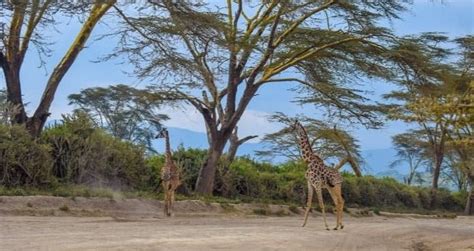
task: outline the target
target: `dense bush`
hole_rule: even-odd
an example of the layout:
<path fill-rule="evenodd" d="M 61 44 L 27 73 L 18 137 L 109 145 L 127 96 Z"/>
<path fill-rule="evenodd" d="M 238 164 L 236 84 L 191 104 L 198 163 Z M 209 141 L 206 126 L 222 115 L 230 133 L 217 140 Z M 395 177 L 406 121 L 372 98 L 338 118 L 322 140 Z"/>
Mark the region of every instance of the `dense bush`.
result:
<path fill-rule="evenodd" d="M 298 162 L 290 162 L 278 165 L 272 165 L 260 162 L 244 157 L 239 157 L 229 166 L 223 162 L 219 163 L 214 190 L 214 195 L 225 197 L 230 199 L 272 201 L 283 201 L 302 205 L 306 202 L 307 186 L 305 176 L 306 164 Z M 390 178 L 378 178 L 371 176 L 356 177 L 348 173 L 343 173 L 344 180 L 342 192 L 347 206 L 360 207 L 421 209 L 461 210 L 465 202 L 465 196 L 459 195 L 454 196 L 448 190 L 440 189 L 436 195 L 436 205 L 432 208 L 430 207 L 431 199 L 431 192 L 429 188 L 408 186 Z M 175 160 L 182 169 L 183 185 L 187 192 L 192 191 L 201 165 L 205 159 L 205 150 L 189 149 L 185 150 L 181 146 L 174 154 Z M 163 156 L 154 157 L 154 168 L 158 173 L 164 162 Z M 326 203 L 332 203 L 329 195 L 326 191 L 324 195 Z M 314 204 L 317 198 L 313 198 Z"/>
<path fill-rule="evenodd" d="M 47 145 L 43 145 L 32 139 L 24 127 L 18 126 L 10 126 L 0 125 L 0 185 L 9 187 L 23 185 L 34 185 L 36 186 L 50 184 L 55 181 L 52 175 L 52 169 L 53 163 L 49 153 L 50 149 Z"/>
<path fill-rule="evenodd" d="M 173 152 L 173 159 L 178 167 L 180 173 L 180 177 L 182 184 L 178 189 L 178 192 L 185 194 L 190 194 L 193 190 L 201 167 L 205 160 L 207 152 L 206 150 L 189 148 L 189 149 L 179 146 L 176 151 Z M 160 190 L 159 184 L 161 183 L 160 173 L 165 161 L 164 155 L 155 155 L 150 157 L 146 160 L 146 164 L 150 170 L 150 173 L 153 174 L 151 185 L 152 190 Z"/>
<path fill-rule="evenodd" d="M 70 117 L 64 117 L 61 124 L 50 127 L 46 129 L 42 136 L 42 140 L 52 148 L 52 157 L 54 160 L 53 169 L 53 173 L 62 183 L 85 184 L 100 186 L 107 186 L 115 188 L 147 188 L 150 184 L 152 177 L 151 169 L 146 166 L 144 158 L 145 154 L 144 148 L 132 144 L 113 137 L 100 129 L 95 128 L 89 118 L 83 114 L 77 114 Z"/>
<path fill-rule="evenodd" d="M 430 206 L 431 198 L 431 192 L 430 188 L 408 186 L 398 182 L 392 178 L 376 178 L 371 176 L 357 177 L 350 174 L 344 174 L 343 195 L 348 205 L 357 206 L 389 208 L 406 208 L 429 209 L 462 210 L 464 202 L 460 199 L 456 199 L 448 190 L 443 189 L 439 189 L 434 200 L 438 202 L 433 208 Z"/>
<path fill-rule="evenodd" d="M 33 140 L 21 126 L 0 126 L 0 186 L 11 186 L 52 184 L 57 181 L 65 185 L 74 184 L 81 184 L 124 189 L 156 191 L 160 191 L 160 172 L 164 162 L 163 154 L 146 157 L 145 148 L 117 139 L 94 126 L 85 114 L 77 114 L 71 117 L 65 117 L 61 124 L 51 126 L 45 130 L 40 140 Z M 230 165 L 225 161 L 219 163 L 215 180 L 214 195 L 245 201 L 257 200 L 286 202 L 303 205 L 306 199 L 307 187 L 305 176 L 306 165 L 299 162 L 292 162 L 276 165 L 255 161 L 247 157 L 239 157 Z M 381 208 L 431 209 L 460 210 L 465 205 L 466 194 L 453 194 L 446 190 L 441 189 L 436 193 L 434 207 L 430 207 L 432 194 L 429 188 L 413 187 L 402 184 L 391 178 L 377 178 L 370 176 L 358 177 L 344 172 L 343 195 L 347 206 L 355 206 Z M 206 151 L 198 149 L 186 149 L 180 147 L 172 154 L 180 170 L 183 184 L 177 192 L 185 194 L 191 194 L 197 179 L 199 171 L 206 158 Z M 326 203 L 330 203 L 330 195 L 324 193 Z"/>

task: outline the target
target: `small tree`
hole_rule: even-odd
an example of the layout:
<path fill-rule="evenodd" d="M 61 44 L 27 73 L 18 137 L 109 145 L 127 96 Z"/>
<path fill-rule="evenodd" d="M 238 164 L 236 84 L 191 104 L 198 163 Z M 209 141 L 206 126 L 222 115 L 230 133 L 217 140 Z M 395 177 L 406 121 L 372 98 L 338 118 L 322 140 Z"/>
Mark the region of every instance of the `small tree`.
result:
<path fill-rule="evenodd" d="M 404 178 L 404 182 L 409 185 L 411 185 L 415 178 L 420 177 L 420 169 L 426 162 L 426 156 L 423 149 L 426 145 L 426 142 L 422 142 L 419 138 L 420 135 L 417 135 L 416 132 L 405 133 L 396 135 L 392 137 L 392 141 L 397 152 L 397 157 L 398 159 L 391 163 L 389 167 L 394 168 L 402 164 L 403 163 L 407 163 L 409 168 L 407 176 Z"/>
<path fill-rule="evenodd" d="M 168 119 L 167 115 L 159 113 L 161 106 L 161 101 L 159 97 L 155 97 L 152 101 L 150 96 L 144 99 L 143 90 L 136 89 L 125 85 L 117 85 L 104 88 L 102 87 L 88 88 L 83 90 L 79 93 L 68 96 L 70 103 L 77 107 L 75 111 L 82 111 L 90 115 L 96 124 L 118 138 L 147 146 L 149 150 L 152 150 L 152 140 L 161 122 Z"/>
<path fill-rule="evenodd" d="M 339 170 L 344 164 L 349 163 L 357 176 L 362 176 L 360 165 L 362 162 L 362 158 L 360 154 L 360 147 L 355 139 L 346 131 L 332 127 L 328 123 L 318 120 L 305 117 L 300 117 L 297 119 L 303 123 L 310 139 L 313 150 L 324 159 L 339 159 L 339 163 L 333 167 Z M 264 157 L 284 156 L 289 159 L 295 161 L 302 158 L 298 144 L 298 140 L 296 136 L 288 131 L 286 127 L 277 132 L 265 135 L 262 140 L 267 149 L 257 151 L 257 155 Z M 288 117 L 281 113 L 278 113 L 270 117 L 271 121 L 285 124 L 289 126 L 294 122 L 295 118 Z"/>
<path fill-rule="evenodd" d="M 115 0 L 100 0 L 80 2 L 44 0 L 13 0 L 9 1 L 1 1 L 1 7 L 5 18 L 10 19 L 5 33 L 0 40 L 0 66 L 3 71 L 7 89 L 7 100 L 14 106 L 18 108 L 10 122 L 16 124 L 24 124 L 33 136 L 38 137 L 49 115 L 49 110 L 60 82 L 86 44 L 95 26 L 115 2 Z M 69 16 L 88 12 L 81 29 L 65 54 L 50 75 L 38 106 L 33 115 L 29 117 L 26 112 L 21 87 L 21 69 L 29 48 L 33 46 L 38 50 L 40 57 L 48 56 L 50 51 L 48 47 L 49 43 L 42 34 L 42 29 L 53 29 L 57 12 Z"/>
<path fill-rule="evenodd" d="M 460 160 L 457 152 L 451 149 L 447 151 L 445 161 L 445 166 L 442 170 L 442 174 L 445 180 L 446 180 L 455 186 L 458 191 L 467 191 L 468 182 L 466 174 L 463 170 L 461 166 L 463 162 Z"/>

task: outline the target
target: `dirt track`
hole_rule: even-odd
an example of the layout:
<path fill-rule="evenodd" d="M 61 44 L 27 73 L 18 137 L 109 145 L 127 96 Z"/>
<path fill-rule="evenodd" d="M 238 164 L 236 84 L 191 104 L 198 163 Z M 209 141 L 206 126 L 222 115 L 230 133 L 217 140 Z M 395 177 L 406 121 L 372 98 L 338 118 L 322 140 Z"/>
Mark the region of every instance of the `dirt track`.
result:
<path fill-rule="evenodd" d="M 474 217 L 458 217 L 454 219 L 434 218 L 415 218 L 420 216 L 414 215 L 397 218 L 387 216 L 355 217 L 345 216 L 345 229 L 336 231 L 326 231 L 318 212 L 313 213 L 306 228 L 299 227 L 303 219 L 301 207 L 297 213 L 282 205 L 231 204 L 224 205 L 199 201 L 178 201 L 175 206 L 177 216 L 173 218 L 163 218 L 161 201 L 141 199 L 71 198 L 44 196 L 0 196 L 0 250 L 168 250 L 243 250 L 247 251 L 260 250 L 474 250 Z M 256 209 L 263 210 L 271 215 L 288 215 L 283 217 L 258 217 L 252 214 Z M 329 224 L 334 225 L 336 220 L 330 213 Z"/>
<path fill-rule="evenodd" d="M 120 219 L 108 217 L 64 217 L 0 216 L 0 241 L 2 250 L 159 250 L 326 250 L 474 250 L 474 219 L 465 217 L 454 219 L 423 219 L 372 217 L 356 218 L 351 217 L 346 220 L 346 228 L 341 231 L 325 231 L 320 217 L 311 218 L 307 228 L 300 228 L 301 217 L 226 217 L 222 216 L 212 217 L 177 217 L 170 219 L 144 218 L 138 219 Z"/>

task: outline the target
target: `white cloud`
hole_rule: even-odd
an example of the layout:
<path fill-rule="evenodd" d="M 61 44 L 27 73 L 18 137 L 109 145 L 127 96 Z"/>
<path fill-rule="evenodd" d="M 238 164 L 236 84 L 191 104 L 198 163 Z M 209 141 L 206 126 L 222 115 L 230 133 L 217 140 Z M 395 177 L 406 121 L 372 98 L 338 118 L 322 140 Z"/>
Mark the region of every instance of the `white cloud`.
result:
<path fill-rule="evenodd" d="M 248 142 L 255 143 L 260 141 L 260 140 L 265 134 L 272 133 L 280 129 L 281 129 L 281 125 L 275 124 L 277 123 L 272 123 L 268 121 L 268 117 L 270 113 L 260 111 L 252 110 L 248 110 L 244 112 L 244 113 L 241 119 L 238 124 L 239 132 L 239 137 L 244 137 L 250 135 L 258 135 L 259 137 Z"/>
<path fill-rule="evenodd" d="M 166 107 L 159 112 L 166 114 L 170 117 L 170 120 L 164 122 L 165 126 L 190 130 L 192 131 L 204 133 L 206 132 L 205 125 L 201 115 L 190 105 L 184 105 L 179 108 Z"/>

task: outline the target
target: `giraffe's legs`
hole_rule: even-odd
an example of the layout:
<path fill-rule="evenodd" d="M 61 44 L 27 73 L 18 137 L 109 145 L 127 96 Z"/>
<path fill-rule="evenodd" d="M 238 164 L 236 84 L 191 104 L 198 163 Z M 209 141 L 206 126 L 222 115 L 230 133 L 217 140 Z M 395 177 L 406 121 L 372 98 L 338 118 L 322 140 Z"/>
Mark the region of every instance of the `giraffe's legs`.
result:
<path fill-rule="evenodd" d="M 334 203 L 336 210 L 337 223 L 335 228 L 332 230 L 337 230 L 339 226 L 340 222 L 340 216 L 341 216 L 340 212 L 340 208 L 339 203 L 340 203 L 338 199 L 335 191 L 334 188 L 328 188 L 328 190 Z"/>
<path fill-rule="evenodd" d="M 170 216 L 170 209 L 171 203 L 170 192 L 169 183 L 167 182 L 165 182 L 163 186 L 164 188 L 164 203 L 165 201 L 164 208 L 164 212 L 165 216 Z"/>
<path fill-rule="evenodd" d="M 169 215 L 171 216 L 173 213 L 173 207 L 175 199 L 175 191 L 173 188 L 170 192 L 170 202 Z"/>
<path fill-rule="evenodd" d="M 322 193 L 322 189 L 320 185 L 316 187 L 315 188 L 316 192 L 320 208 L 321 208 L 323 216 L 324 222 L 326 229 L 326 230 L 330 230 L 329 229 L 327 222 L 326 216 L 324 203 Z"/>
<path fill-rule="evenodd" d="M 328 190 L 329 193 L 333 201 L 334 205 L 336 209 L 336 216 L 337 220 L 336 227 L 332 230 L 337 230 L 339 226 L 339 212 L 338 201 L 335 196 L 335 194 L 333 190 L 334 189 L 329 187 Z"/>
<path fill-rule="evenodd" d="M 341 229 L 345 228 L 344 227 L 344 225 L 342 223 L 343 214 L 344 204 L 344 200 L 342 196 L 342 189 L 341 184 L 337 184 L 335 188 L 335 194 L 338 201 L 339 211 L 339 221 L 338 223 Z"/>
<path fill-rule="evenodd" d="M 337 230 L 340 226 L 342 230 L 343 229 L 342 220 L 343 213 L 344 201 L 341 194 L 341 184 L 339 184 L 332 188 L 329 188 L 328 190 L 334 202 L 336 209 L 337 220 L 337 224 L 334 230 Z"/>
<path fill-rule="evenodd" d="M 310 181 L 308 180 L 307 182 L 308 186 L 308 190 L 307 203 L 305 212 L 304 221 L 303 225 L 301 226 L 304 227 L 306 225 L 309 212 L 311 208 L 312 204 L 313 191 L 313 187 Z"/>

